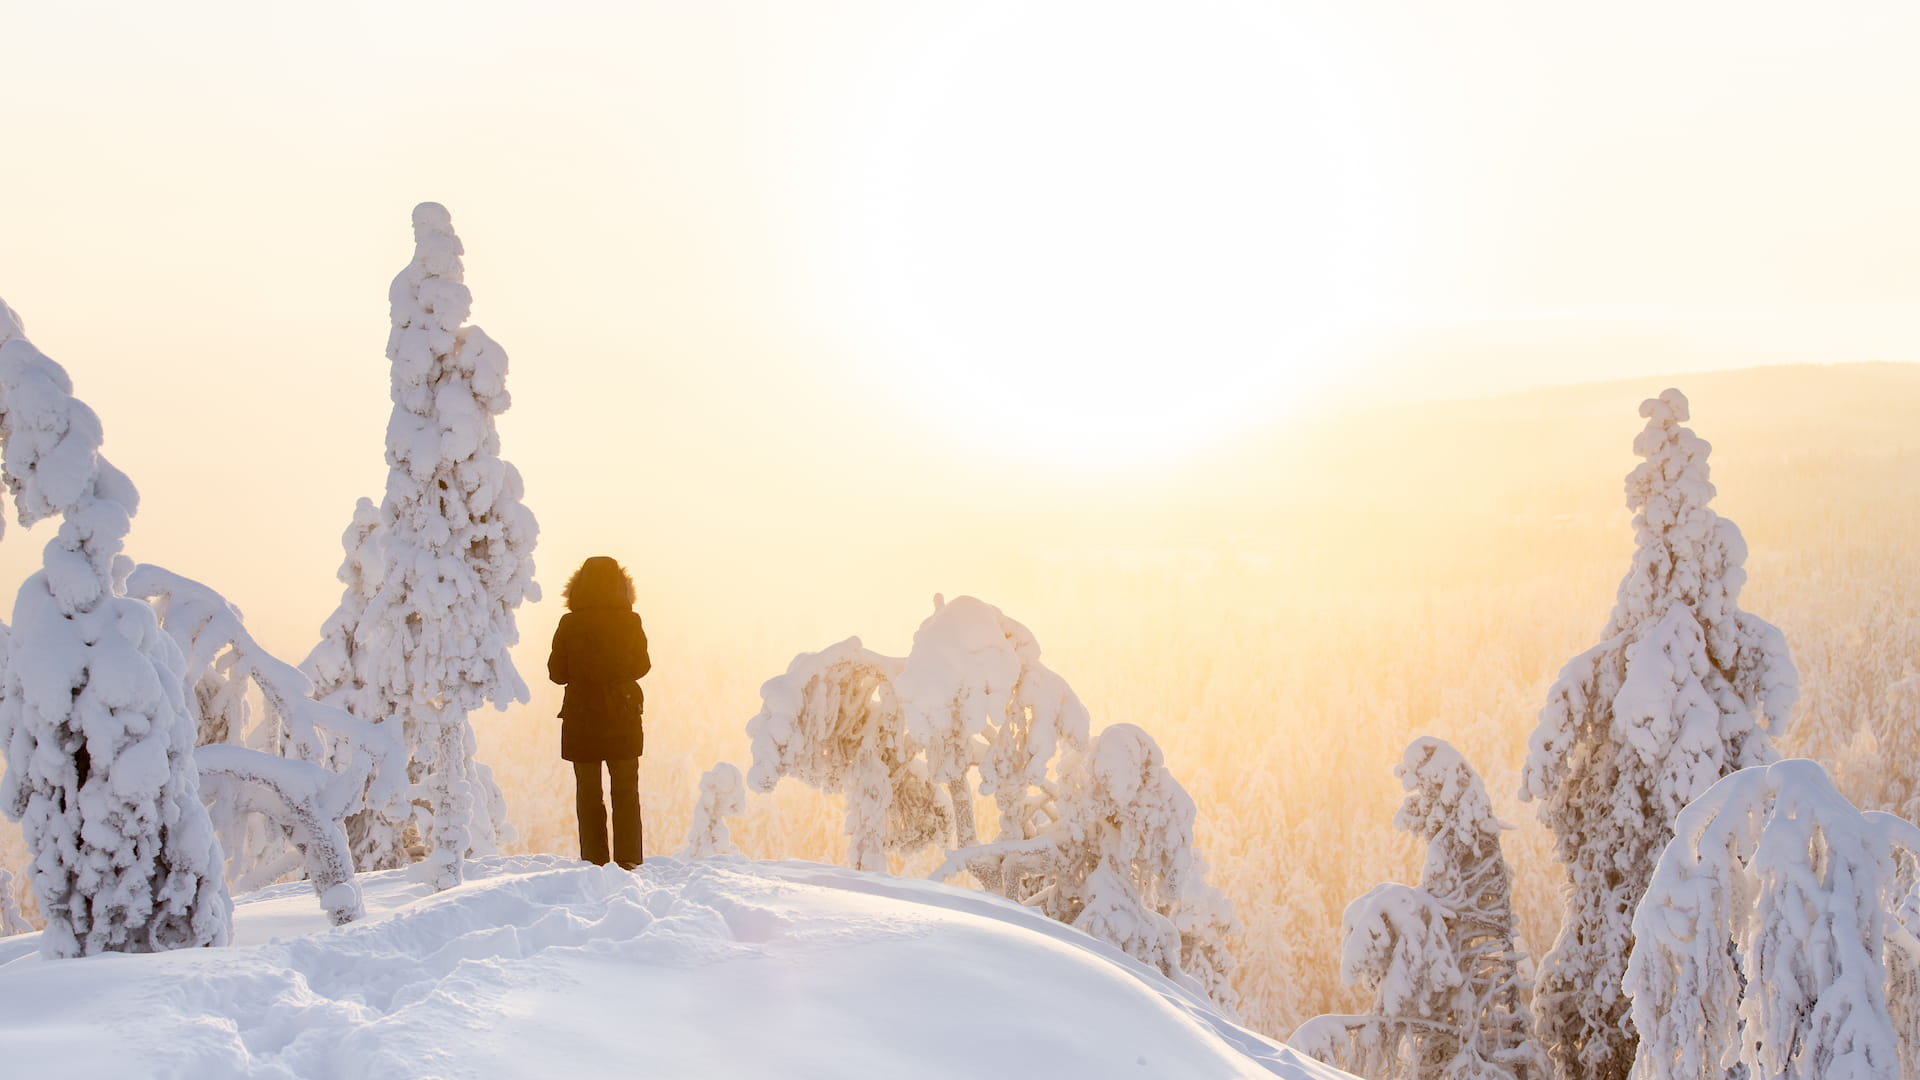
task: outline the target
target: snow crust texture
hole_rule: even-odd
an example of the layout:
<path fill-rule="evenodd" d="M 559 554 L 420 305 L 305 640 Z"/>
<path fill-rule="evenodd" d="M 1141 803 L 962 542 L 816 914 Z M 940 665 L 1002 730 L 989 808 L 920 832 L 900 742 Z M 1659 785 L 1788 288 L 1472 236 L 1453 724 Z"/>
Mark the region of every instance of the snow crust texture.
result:
<path fill-rule="evenodd" d="M 1540 820 L 1554 833 L 1557 853 L 1570 872 L 1569 912 L 1540 972 L 1535 1009 L 1558 1078 L 1618 1080 L 1628 1074 L 1635 1043 L 1621 983 L 1633 939 L 1630 920 L 1679 812 L 1729 772 L 1778 760 L 1771 738 L 1781 733 L 1798 692 L 1798 678 L 1780 630 L 1738 607 L 1747 547 L 1738 528 L 1708 507 L 1715 490 L 1708 477 L 1708 444 L 1688 429 L 1689 403 L 1678 390 L 1668 390 L 1640 406 L 1647 423 L 1633 445 L 1643 460 L 1626 478 L 1627 505 L 1634 511 L 1636 549 L 1599 644 L 1569 661 L 1550 690 L 1531 739 L 1520 798 L 1537 802 Z"/>
<path fill-rule="evenodd" d="M 1333 1079 L 1344 1075 L 1231 1023 L 1199 998 L 1109 946 L 1006 901 L 976 892 L 804 862 L 759 863 L 723 856 L 691 863 L 657 856 L 633 873 L 551 857 L 478 858 L 463 885 L 440 893 L 398 871 L 365 875 L 368 919 L 329 929 L 299 885 L 278 886 L 240 899 L 234 947 L 133 958 L 111 966 L 45 963 L 31 935 L 0 941 L 0 1056 L 20 1075 L 77 1077 L 548 1077 L 557 1075 L 917 1077 L 921 1080 L 1029 1075 L 1071 1080 L 1121 1077 Z"/>

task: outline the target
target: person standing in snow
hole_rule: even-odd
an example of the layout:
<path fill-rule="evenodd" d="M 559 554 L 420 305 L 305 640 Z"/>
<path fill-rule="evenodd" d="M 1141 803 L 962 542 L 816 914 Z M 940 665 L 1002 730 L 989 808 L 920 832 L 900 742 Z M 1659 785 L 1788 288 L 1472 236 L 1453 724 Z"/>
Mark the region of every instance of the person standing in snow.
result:
<path fill-rule="evenodd" d="M 641 617 L 633 609 L 635 591 L 631 576 L 610 556 L 588 557 L 562 591 L 567 609 L 556 629 L 548 666 L 551 681 L 566 686 L 562 707 L 562 756 L 575 767 L 580 853 L 584 860 L 603 865 L 610 860 L 629 870 L 642 863 L 641 822 L 637 779 L 638 759 L 643 750 L 643 696 L 638 682 L 651 668 Z M 602 795 L 602 767 L 611 779 L 612 849 L 609 853 L 606 804 Z"/>

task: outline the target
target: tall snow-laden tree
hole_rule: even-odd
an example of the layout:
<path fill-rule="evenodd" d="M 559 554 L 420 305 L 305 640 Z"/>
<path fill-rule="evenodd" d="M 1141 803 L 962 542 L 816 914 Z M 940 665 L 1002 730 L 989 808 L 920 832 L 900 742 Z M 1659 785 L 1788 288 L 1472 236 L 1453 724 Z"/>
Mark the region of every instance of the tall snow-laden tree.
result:
<path fill-rule="evenodd" d="M 1633 445 L 1644 461 L 1626 477 L 1627 504 L 1635 513 L 1636 550 L 1599 644 L 1568 661 L 1551 689 L 1531 738 L 1521 798 L 1535 802 L 1569 874 L 1568 913 L 1541 970 L 1534 1004 L 1541 1039 L 1561 1080 L 1621 1080 L 1632 1066 L 1635 1037 L 1620 984 L 1633 941 L 1631 917 L 1681 809 L 1730 772 L 1777 759 L 1771 738 L 1781 733 L 1798 692 L 1798 679 L 1779 629 L 1737 607 L 1747 547 L 1737 527 L 1707 506 L 1715 491 L 1708 477 L 1708 445 L 1682 424 L 1689 418 L 1687 398 L 1671 388 L 1640 406 L 1647 424 Z"/>
<path fill-rule="evenodd" d="M 363 505 L 346 535 L 348 552 L 341 576 L 348 589 L 306 666 L 320 694 L 370 722 L 400 725 L 409 753 L 414 809 L 408 821 L 364 813 L 353 824 L 355 855 L 363 869 L 398 866 L 412 859 L 414 843 L 424 843 L 429 878 L 442 889 L 460 881 L 460 860 L 510 837 L 503 799 L 487 768 L 477 762 L 469 714 L 489 703 L 501 709 L 530 697 L 508 653 L 518 636 L 514 613 L 521 602 L 539 598 L 532 557 L 537 531 L 517 470 L 502 458 L 495 417 L 509 407 L 506 353 L 479 328 L 467 324 L 472 295 L 463 283 L 462 247 L 444 206 L 426 202 L 414 209 L 415 256 L 390 289 L 393 410 L 387 433 L 388 482 L 376 521 L 369 522 Z"/>
<path fill-rule="evenodd" d="M 1859 811 L 1842 798 L 1816 763 L 1797 759 L 1744 770 L 1723 779 L 1683 811 L 1634 918 L 1635 943 L 1625 982 L 1639 1039 L 1635 1076 L 1644 1080 L 1740 1075 L 1798 1080 L 1898 1080 L 1920 1063 L 1920 941 L 1900 916 L 1913 914 L 1920 829 L 1892 815 Z"/>
<path fill-rule="evenodd" d="M 132 482 L 100 454 L 102 428 L 94 412 L 74 397 L 67 372 L 27 341 L 16 315 L 0 302 L 0 468 L 22 525 L 58 515 L 60 528 L 44 549 L 44 566 L 19 589 L 0 699 L 0 740 L 6 747 L 7 770 L 0 782 L 0 809 L 21 823 L 32 858 L 29 874 L 46 926 L 41 949 L 54 957 L 225 944 L 231 932 L 231 903 L 221 873 L 221 850 L 201 799 L 194 759 L 196 716 L 185 700 L 182 656 L 146 604 L 123 593 L 131 562 L 121 552 L 138 499 Z"/>
<path fill-rule="evenodd" d="M 1321 1016 L 1307 1022 L 1287 1041 L 1299 1050 L 1377 1080 L 1542 1080 L 1548 1065 L 1533 1039 L 1522 953 L 1517 948 L 1511 899 L 1512 871 L 1501 850 L 1500 833 L 1509 827 L 1494 816 L 1481 778 L 1452 746 L 1439 738 L 1417 737 L 1394 771 L 1407 793 L 1393 824 L 1428 843 L 1420 888 L 1389 884 L 1380 886 L 1350 904 L 1343 918 L 1343 979 L 1375 989 L 1374 1012 L 1360 1016 Z"/>

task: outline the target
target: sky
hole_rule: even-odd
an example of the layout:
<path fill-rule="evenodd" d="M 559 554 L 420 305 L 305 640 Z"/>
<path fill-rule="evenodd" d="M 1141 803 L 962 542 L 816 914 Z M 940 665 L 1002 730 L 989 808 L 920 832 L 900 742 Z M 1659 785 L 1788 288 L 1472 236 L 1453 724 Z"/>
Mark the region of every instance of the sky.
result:
<path fill-rule="evenodd" d="M 585 555 L 611 551 L 642 565 L 659 593 L 748 612 L 794 584 L 798 552 L 833 552 L 840 570 L 887 553 L 884 587 L 910 591 L 912 611 L 996 516 L 1073 506 L 1102 492 L 1180 482 L 1180 464 L 1223 438 L 1295 424 L 1326 409 L 1752 363 L 1920 359 L 1920 142 L 1909 135 L 1920 97 L 1920 6 L 1902 2 L 1541 5 L 1521 0 L 966 4 L 826 0 L 810 3 L 25 4 L 6 11 L 0 293 L 106 423 L 107 451 L 145 493 L 131 552 L 217 585 L 247 609 L 264 641 L 298 657 L 332 604 L 340 535 L 356 497 L 380 495 L 387 410 L 386 285 L 409 258 L 412 205 L 443 202 L 465 241 L 475 318 L 513 357 L 503 453 L 525 473 L 550 594 Z M 0 545 L 0 580 L 24 576 L 40 546 L 14 526 Z"/>

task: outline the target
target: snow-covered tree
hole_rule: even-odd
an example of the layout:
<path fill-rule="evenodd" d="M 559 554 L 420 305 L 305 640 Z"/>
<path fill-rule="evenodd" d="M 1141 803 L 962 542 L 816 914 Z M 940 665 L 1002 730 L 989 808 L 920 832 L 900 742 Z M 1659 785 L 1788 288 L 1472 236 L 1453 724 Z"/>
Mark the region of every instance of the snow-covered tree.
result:
<path fill-rule="evenodd" d="M 1059 751 L 1085 745 L 1089 723 L 1087 711 L 1064 680 L 1039 661 L 1040 649 L 1030 630 L 995 607 L 965 595 L 949 603 L 936 594 L 934 613 L 915 631 L 912 649 L 895 681 L 910 736 L 924 746 L 929 779 L 946 788 L 953 812 L 954 846 L 967 849 L 979 843 L 970 772 L 977 764 L 981 779 L 978 793 L 994 796 L 1001 818 L 1000 835 L 1030 838 L 1045 825 L 1044 801 L 1034 795 L 1045 790 L 1048 765 Z M 981 885 L 997 892 L 999 883 L 986 876 Z M 993 873 L 984 865 L 972 868 L 977 876 Z"/>
<path fill-rule="evenodd" d="M 0 735 L 8 766 L 0 785 L 0 809 L 21 823 L 33 858 L 29 873 L 46 925 L 42 949 L 54 957 L 225 944 L 231 931 L 231 904 L 221 872 L 221 850 L 203 805 L 194 761 L 195 713 L 186 703 L 181 652 L 162 631 L 148 605 L 123 593 L 131 562 L 121 552 L 138 499 L 132 482 L 100 454 L 101 422 L 74 396 L 67 373 L 26 340 L 17 316 L 0 303 L 0 470 L 23 525 L 58 515 L 61 525 L 44 550 L 44 564 L 19 589 L 0 699 Z"/>
<path fill-rule="evenodd" d="M 856 637 L 794 659 L 787 672 L 762 686 L 763 709 L 747 723 L 754 751 L 749 781 L 767 792 L 785 775 L 846 798 L 850 862 L 858 869 L 885 870 L 887 852 L 910 853 L 944 839 L 952 848 L 936 878 L 969 871 L 984 889 L 1028 903 L 1121 947 L 1230 1009 L 1234 1000 L 1226 940 L 1239 929 L 1226 896 L 1205 882 L 1205 865 L 1193 849 L 1194 805 L 1166 768 L 1157 744 L 1137 726 L 1116 725 L 1090 746 L 1087 711 L 1064 680 L 1041 663 L 1039 646 L 1029 630 L 991 605 L 967 596 L 948 602 L 936 595 L 934 612 L 918 629 L 904 660 L 871 652 Z M 979 844 L 973 810 L 975 768 L 1000 810 L 998 836 Z"/>
<path fill-rule="evenodd" d="M 1124 723 L 1108 726 L 1083 749 L 1072 749 L 1060 764 L 1053 818 L 1032 837 L 1005 836 L 994 843 L 952 852 L 936 878 L 986 863 L 998 892 L 1108 942 L 1231 1010 L 1237 1000 L 1231 986 L 1232 961 L 1224 940 L 1239 929 L 1225 896 L 1205 881 L 1206 865 L 1194 848 L 1195 803 L 1166 767 L 1160 747 L 1142 728 Z"/>
<path fill-rule="evenodd" d="M 1421 887 L 1383 884 L 1351 903 L 1343 917 L 1343 980 L 1373 988 L 1377 999 L 1370 1015 L 1314 1017 L 1287 1040 L 1297 1049 L 1375 1080 L 1537 1080 L 1547 1075 L 1547 1063 L 1532 1038 L 1522 954 L 1516 946 L 1511 898 L 1513 873 L 1501 850 L 1500 833 L 1509 827 L 1495 817 L 1481 778 L 1452 746 L 1439 738 L 1417 737 L 1394 770 L 1407 793 L 1393 824 L 1427 841 Z"/>
<path fill-rule="evenodd" d="M 1823 769 L 1812 761 L 1796 759 L 1739 771 L 1716 784 L 1682 812 L 1634 920 L 1635 943 L 1625 982 L 1640 1039 L 1634 1076 L 1647 1080 L 1743 1075 L 1791 1080 L 1890 1080 L 1911 1075 L 1920 1053 L 1920 941 L 1900 916 L 1912 916 L 1920 828 L 1890 815 L 1858 811 L 1834 790 Z"/>
<path fill-rule="evenodd" d="M 1376 994 L 1372 1013 L 1361 1015 L 1320 1015 L 1309 1020 L 1288 1037 L 1287 1043 L 1300 1052 L 1372 1080 L 1452 1075 L 1444 1071 L 1460 1047 L 1460 1031 L 1454 1009 L 1467 982 L 1451 947 L 1447 924 L 1448 910 L 1425 890 L 1397 883 L 1382 883 L 1350 903 L 1343 913 L 1341 975 L 1346 984 L 1370 987 Z M 1466 1063 L 1485 1066 L 1485 1061 L 1469 1058 Z"/>
<path fill-rule="evenodd" d="M 442 889 L 460 881 L 460 859 L 510 837 L 503 800 L 487 769 L 477 762 L 469 714 L 489 703 L 501 709 L 530 697 L 508 654 L 518 637 L 514 613 L 522 601 L 539 599 L 531 558 L 538 527 L 522 501 L 523 485 L 517 470 L 503 459 L 494 418 L 509 406 L 506 353 L 476 326 L 466 324 L 472 296 L 463 282 L 462 247 L 444 207 L 426 202 L 414 209 L 415 255 L 390 289 L 392 328 L 388 346 L 394 406 L 387 434 L 388 482 L 376 519 L 362 503 L 348 532 L 341 579 L 349 587 L 305 666 L 320 695 L 366 721 L 399 725 L 409 750 L 413 812 L 400 820 L 370 810 L 353 821 L 355 854 L 363 869 L 402 865 L 425 843 L 429 878 Z"/>
<path fill-rule="evenodd" d="M 790 775 L 830 793 L 847 792 L 851 862 L 860 869 L 885 869 L 885 851 L 909 853 L 945 837 L 952 847 L 972 849 L 978 842 L 974 795 L 992 794 L 1000 810 L 1000 835 L 1033 836 L 1048 817 L 1046 770 L 1059 751 L 1086 744 L 1087 712 L 1065 682 L 1040 661 L 1040 648 L 1029 630 L 991 605 L 965 595 L 949 602 L 936 595 L 934 613 L 917 628 L 909 656 L 901 659 L 874 654 L 853 637 L 821 652 L 797 656 L 787 672 L 762 687 L 764 707 L 747 725 L 755 746 L 749 779 L 758 790 L 770 791 L 780 777 Z M 982 778 L 977 792 L 971 777 L 976 766 Z M 983 862 L 977 874 L 992 873 Z"/>
<path fill-rule="evenodd" d="M 1630 920 L 1678 812 L 1728 772 L 1777 759 L 1770 737 L 1780 734 L 1798 692 L 1797 676 L 1780 631 L 1738 607 L 1746 548 L 1739 529 L 1707 506 L 1715 490 L 1708 478 L 1708 444 L 1684 426 L 1689 404 L 1675 389 L 1640 406 L 1647 423 L 1633 447 L 1644 460 L 1626 479 L 1627 503 L 1635 512 L 1636 550 L 1599 644 L 1569 661 L 1552 687 L 1531 738 L 1521 798 L 1539 803 L 1539 819 L 1555 834 L 1557 855 L 1569 870 L 1569 912 L 1541 970 L 1534 1006 L 1541 1036 L 1561 1080 L 1620 1080 L 1632 1065 L 1635 1039 L 1620 982 L 1633 939 Z"/>
<path fill-rule="evenodd" d="M 256 644 L 239 611 L 212 588 L 155 566 L 140 565 L 128 576 L 127 593 L 151 603 L 162 627 L 182 650 L 186 685 L 199 706 L 200 745 L 195 754 L 214 822 L 227 855 L 227 876 L 243 892 L 263 886 L 302 869 L 337 923 L 359 917 L 360 907 L 343 820 L 369 802 L 392 816 L 405 799 L 404 748 L 390 728 L 359 720 L 341 709 L 311 699 L 306 677 Z M 260 702 L 257 723 L 252 698 L 256 692 Z"/>
<path fill-rule="evenodd" d="M 15 895 L 17 888 L 13 874 L 6 868 L 0 865 L 0 936 L 7 936 L 18 933 L 29 932 L 34 928 L 23 912 Z"/>
<path fill-rule="evenodd" d="M 948 834 L 950 814 L 935 797 L 918 744 L 908 735 L 893 686 L 903 661 L 867 650 L 855 636 L 819 652 L 797 655 L 785 673 L 762 685 L 763 708 L 747 724 L 753 760 L 748 779 L 758 791 L 771 791 L 781 777 L 791 777 L 827 793 L 845 795 L 849 863 L 857 869 L 886 871 L 886 851 L 916 851 Z"/>
<path fill-rule="evenodd" d="M 745 783 L 737 766 L 721 761 L 708 770 L 700 780 L 699 791 L 683 853 L 685 858 L 702 858 L 717 854 L 738 854 L 738 848 L 731 840 L 726 820 L 744 811 Z"/>

